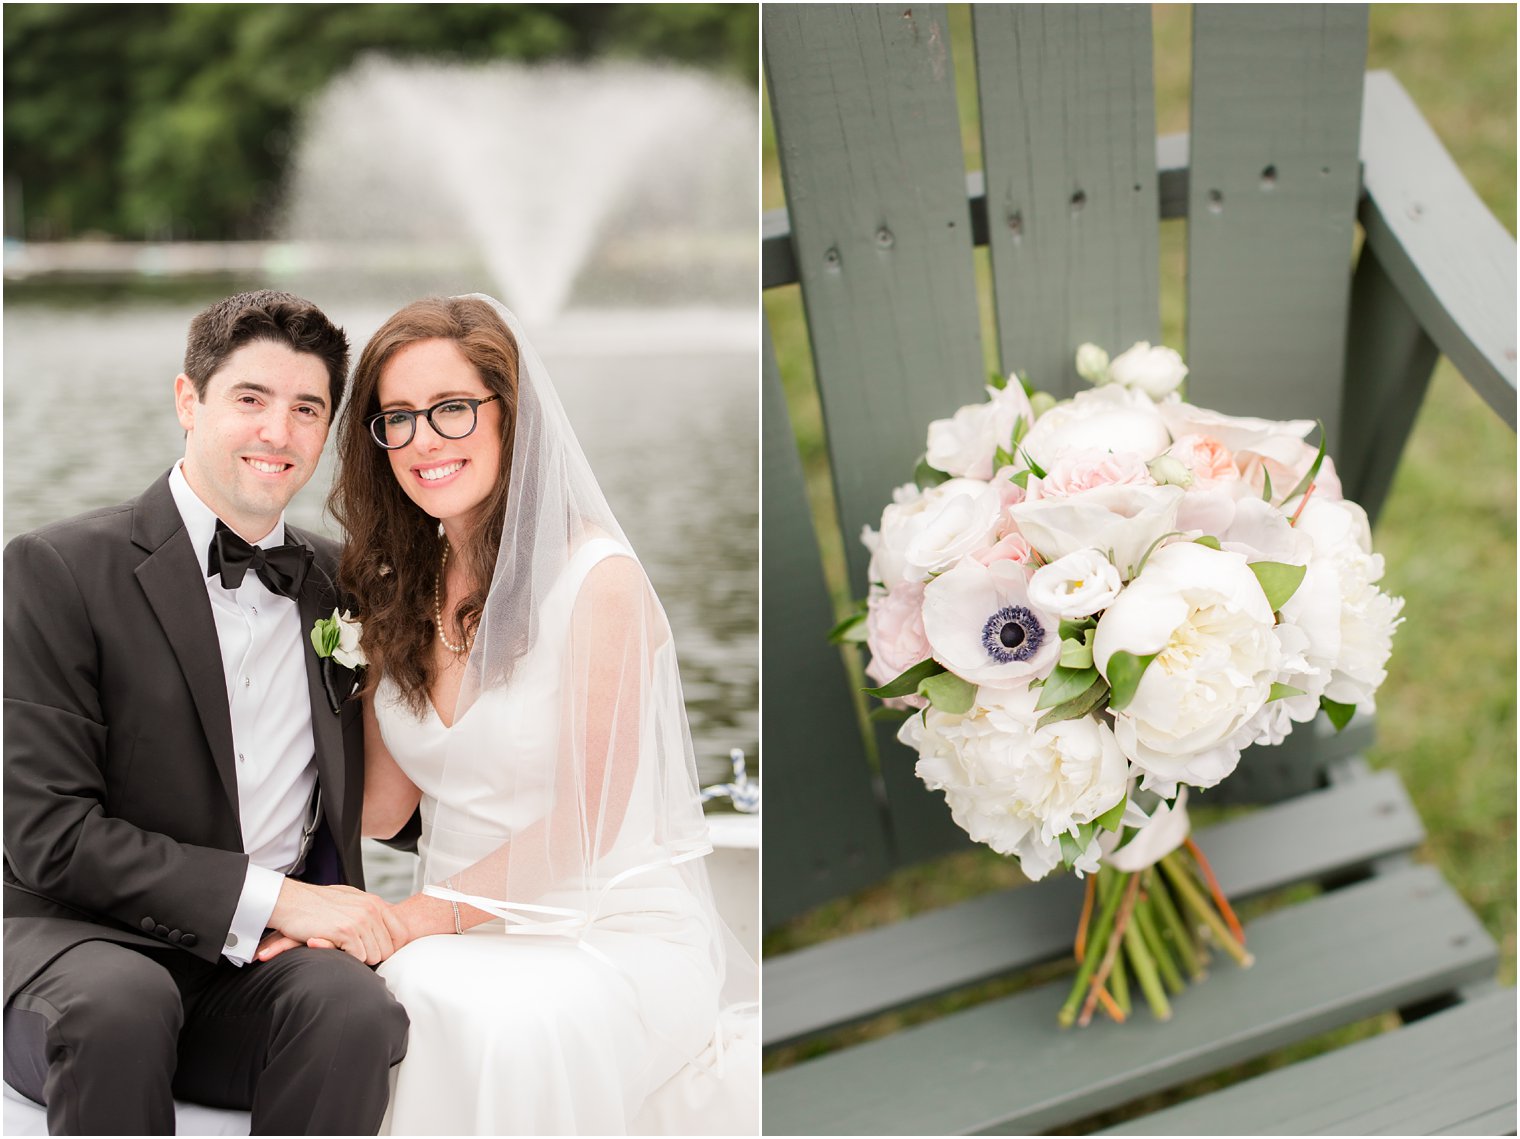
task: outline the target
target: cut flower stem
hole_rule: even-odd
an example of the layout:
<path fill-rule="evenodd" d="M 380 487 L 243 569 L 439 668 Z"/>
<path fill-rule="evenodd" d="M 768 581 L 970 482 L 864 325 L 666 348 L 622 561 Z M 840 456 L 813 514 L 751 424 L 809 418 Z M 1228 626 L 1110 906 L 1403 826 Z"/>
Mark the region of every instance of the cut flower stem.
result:
<path fill-rule="evenodd" d="M 1156 911 L 1160 918 L 1162 937 L 1169 942 L 1181 966 L 1195 982 L 1204 978 L 1202 959 L 1192 935 L 1182 920 L 1162 877 L 1152 867 L 1147 873 L 1151 875 L 1155 887 L 1152 896 Z"/>
<path fill-rule="evenodd" d="M 1100 959 L 1096 953 L 1085 953 L 1078 970 L 1071 992 L 1058 1014 L 1058 1022 L 1063 1027 L 1069 1027 L 1075 1020 L 1090 981 Z M 1123 894 L 1122 890 L 1114 889 L 1103 902 L 1093 929 L 1090 945 L 1095 947 L 1107 944 Z M 1115 872 L 1099 871 L 1100 875 Z"/>
<path fill-rule="evenodd" d="M 1062 1027 L 1087 1026 L 1100 1006 L 1114 1021 L 1122 1023 L 1132 1014 L 1135 985 L 1158 1021 L 1172 1016 L 1171 998 L 1205 976 L 1206 941 L 1213 941 L 1244 968 L 1252 964 L 1240 925 L 1201 854 L 1177 849 L 1141 871 L 1125 872 L 1105 867 L 1087 880 L 1075 951 L 1078 969 L 1057 1020 Z"/>
<path fill-rule="evenodd" d="M 1210 930 L 1221 947 L 1243 967 L 1248 967 L 1255 961 L 1226 925 L 1225 921 L 1218 915 L 1192 881 L 1183 867 L 1179 866 L 1174 856 L 1161 859 L 1160 865 L 1174 887 L 1183 907 Z"/>
<path fill-rule="evenodd" d="M 1139 881 L 1137 876 L 1128 874 L 1126 885 L 1122 892 L 1116 891 L 1114 896 L 1122 899 L 1102 961 L 1091 980 L 1091 990 L 1082 1008 L 1078 1023 L 1084 1027 L 1089 1024 L 1104 984 L 1119 950 L 1122 936 L 1130 924 L 1130 920 L 1138 894 Z M 1142 986 L 1146 983 L 1140 975 Z M 1094 960 L 1090 954 L 1088 961 Z"/>
<path fill-rule="evenodd" d="M 1125 946 L 1135 970 L 1137 979 L 1154 1016 L 1159 1020 L 1170 1020 L 1171 1009 L 1158 975 L 1156 964 L 1147 949 L 1138 923 L 1130 923 L 1124 931 Z"/>

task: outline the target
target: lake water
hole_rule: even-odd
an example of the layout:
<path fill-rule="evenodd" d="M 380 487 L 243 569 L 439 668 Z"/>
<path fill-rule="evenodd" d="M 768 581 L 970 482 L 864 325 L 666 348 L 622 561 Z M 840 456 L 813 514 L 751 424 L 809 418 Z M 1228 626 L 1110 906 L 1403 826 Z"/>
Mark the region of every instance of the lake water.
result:
<path fill-rule="evenodd" d="M 673 627 L 702 783 L 727 781 L 729 749 L 744 748 L 752 774 L 758 767 L 758 331 L 754 310 L 654 310 L 569 312 L 543 328 L 526 328 L 547 365 L 605 494 L 656 587 Z M 247 283 L 200 295 L 195 287 L 179 287 L 163 295 L 18 287 L 7 283 L 4 311 L 4 538 L 87 509 L 135 497 L 183 454 L 183 435 L 172 413 L 172 379 L 180 371 L 187 322 L 207 303 Z M 348 333 L 356 354 L 373 330 L 410 296 L 360 299 L 307 292 Z M 287 511 L 292 523 L 341 538 L 323 509 L 332 469 L 331 445 L 318 472 Z M 412 860 L 370 844 L 372 887 L 392 896 L 406 891 Z"/>

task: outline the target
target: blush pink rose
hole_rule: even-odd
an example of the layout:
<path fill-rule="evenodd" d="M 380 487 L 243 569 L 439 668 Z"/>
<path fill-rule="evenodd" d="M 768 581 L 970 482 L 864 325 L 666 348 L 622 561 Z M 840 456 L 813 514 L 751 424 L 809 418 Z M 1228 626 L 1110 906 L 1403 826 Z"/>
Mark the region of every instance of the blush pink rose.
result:
<path fill-rule="evenodd" d="M 1143 459 L 1133 452 L 1111 452 L 1089 449 L 1067 453 L 1057 459 L 1043 479 L 1030 479 L 1029 500 L 1070 497 L 1101 486 L 1114 485 L 1152 485 L 1154 481 L 1150 476 Z"/>
<path fill-rule="evenodd" d="M 930 656 L 931 650 L 924 630 L 923 617 L 924 582 L 900 583 L 888 591 L 875 593 L 868 601 L 867 644 L 872 656 L 865 673 L 879 685 L 883 685 Z"/>
<path fill-rule="evenodd" d="M 1002 535 L 994 545 L 973 554 L 974 558 L 984 566 L 990 566 L 993 562 L 1006 560 L 1022 564 L 1029 564 L 1033 556 L 1032 548 L 1015 527 Z"/>
<path fill-rule="evenodd" d="M 1235 457 L 1220 441 L 1208 436 L 1194 434 L 1180 437 L 1167 452 L 1189 468 L 1196 482 L 1233 482 L 1241 477 L 1235 463 Z"/>

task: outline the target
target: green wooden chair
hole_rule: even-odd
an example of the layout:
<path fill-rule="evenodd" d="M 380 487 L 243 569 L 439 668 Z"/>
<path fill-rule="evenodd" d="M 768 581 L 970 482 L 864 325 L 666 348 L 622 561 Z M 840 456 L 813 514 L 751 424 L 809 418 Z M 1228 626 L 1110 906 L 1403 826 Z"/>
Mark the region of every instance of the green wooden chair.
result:
<path fill-rule="evenodd" d="M 1363 6 L 1198 6 L 1193 14 L 1192 136 L 1155 137 L 1150 16 L 1147 6 L 972 6 L 984 172 L 966 175 L 945 11 L 938 5 L 765 5 L 763 54 L 788 209 L 765 218 L 764 286 L 800 284 L 853 594 L 864 592 L 867 553 L 857 540 L 921 454 L 926 423 L 980 397 L 985 379 L 973 247 L 988 247 L 1000 360 L 1061 395 L 1075 392 L 1074 347 L 1158 341 L 1158 219 L 1188 219 L 1187 355 L 1195 400 L 1231 413 L 1322 419 L 1348 495 L 1377 513 L 1438 355 L 1446 355 L 1512 429 L 1515 424 L 1516 243 L 1479 202 L 1399 84 L 1388 73 L 1365 74 L 1368 14 Z M 1249 926 L 1255 968 L 1217 967 L 1165 1025 L 1140 1012 L 1130 1023 L 1061 1032 L 1055 1021 L 1069 978 L 1038 982 L 1070 950 L 1081 886 L 1070 876 L 991 895 L 764 961 L 764 1032 L 771 1050 L 993 978 L 1038 971 L 1026 988 L 890 1035 L 780 1068 L 764 1080 L 766 1133 L 1026 1133 L 1062 1128 L 1122 1104 L 1392 1009 L 1403 1027 L 1125 1124 L 1125 1133 L 1515 1132 L 1515 997 L 1494 984 L 1496 945 L 1435 869 L 1412 862 L 1422 826 L 1397 776 L 1361 762 L 1372 728 L 1356 723 L 1343 734 L 1307 725 L 1281 748 L 1250 752 L 1221 792 L 1262 806 L 1199 833 L 1227 890 L 1238 899 L 1312 882 L 1311 899 L 1270 912 Z M 872 766 L 838 651 L 823 642 L 834 618 L 769 335 L 764 382 L 764 721 L 768 776 L 763 915 L 768 929 L 905 866 L 969 845 L 887 726 L 877 728 Z"/>

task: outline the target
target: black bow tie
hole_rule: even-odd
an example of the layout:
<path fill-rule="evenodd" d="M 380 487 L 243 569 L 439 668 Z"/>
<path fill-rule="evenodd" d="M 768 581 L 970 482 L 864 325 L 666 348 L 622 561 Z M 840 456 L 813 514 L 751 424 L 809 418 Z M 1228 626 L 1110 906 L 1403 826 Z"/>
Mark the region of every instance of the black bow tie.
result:
<path fill-rule="evenodd" d="M 209 551 L 207 577 L 219 575 L 224 588 L 235 589 L 240 586 L 248 569 L 252 568 L 259 578 L 271 591 L 292 599 L 297 598 L 314 554 L 310 548 L 300 543 L 290 543 L 265 549 L 249 543 L 219 520 Z"/>

